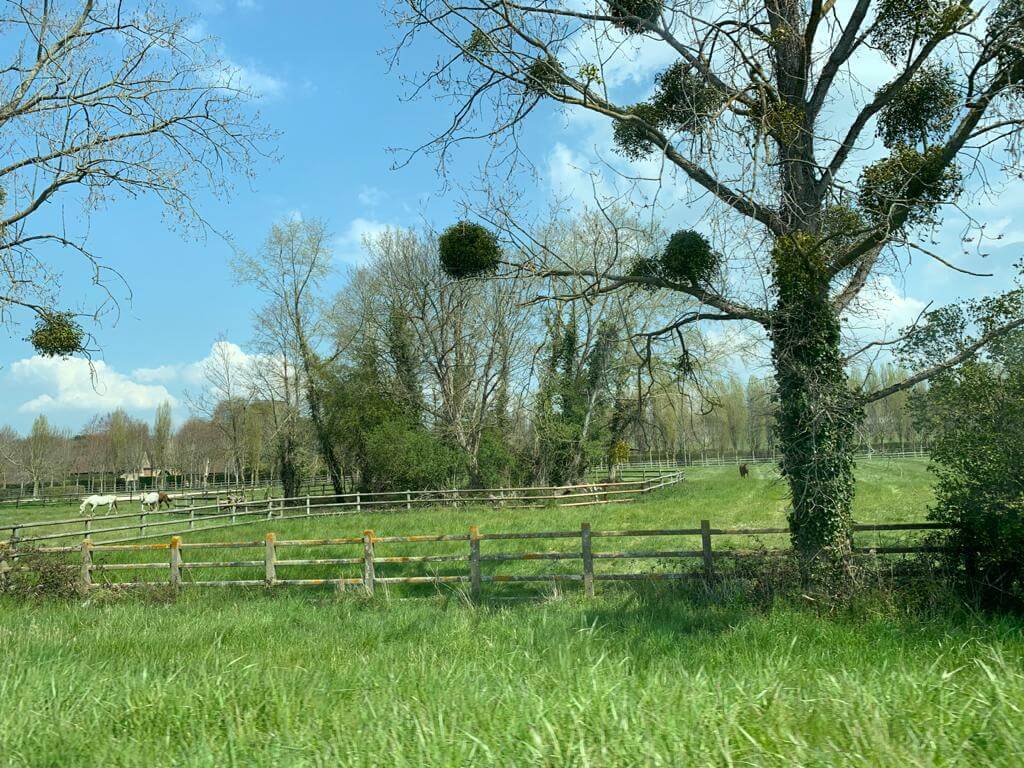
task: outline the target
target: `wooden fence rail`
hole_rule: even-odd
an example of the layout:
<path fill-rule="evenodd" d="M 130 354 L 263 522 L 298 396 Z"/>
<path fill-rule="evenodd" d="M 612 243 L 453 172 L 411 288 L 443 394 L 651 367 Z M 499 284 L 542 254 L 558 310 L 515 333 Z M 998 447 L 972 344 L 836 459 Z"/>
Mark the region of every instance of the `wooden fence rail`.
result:
<path fill-rule="evenodd" d="M 695 578 L 716 579 L 716 561 L 748 557 L 765 557 L 787 553 L 787 549 L 756 549 L 714 548 L 715 538 L 789 534 L 789 528 L 716 528 L 703 519 L 698 527 L 669 529 L 593 530 L 586 521 L 573 531 L 484 533 L 476 525 L 459 534 L 379 535 L 368 529 L 358 536 L 309 540 L 279 539 L 274 532 L 267 533 L 262 541 L 222 542 L 186 542 L 178 534 L 161 544 L 98 544 L 86 539 L 77 546 L 36 548 L 35 553 L 69 555 L 80 554 L 80 586 L 86 590 L 108 587 L 148 587 L 167 584 L 176 589 L 184 587 L 314 586 L 359 587 L 371 596 L 378 585 L 417 584 L 469 584 L 469 597 L 479 601 L 484 584 L 580 582 L 585 596 L 593 597 L 597 581 L 669 581 Z M 572 572 L 501 574 L 484 572 L 484 565 L 530 561 L 579 561 L 580 567 Z M 596 548 L 594 540 L 651 539 L 699 539 L 699 547 Z M 864 532 L 900 532 L 950 529 L 949 525 L 934 523 L 887 523 L 854 526 L 852 536 Z M 902 543 L 895 546 L 852 546 L 856 554 L 878 555 L 935 552 L 944 548 L 924 544 Z M 554 540 L 578 543 L 578 549 L 522 551 L 494 550 L 494 543 Z M 453 574 L 384 575 L 390 566 L 439 564 L 466 565 Z M 465 544 L 465 550 L 394 556 L 381 551 L 391 545 L 434 545 L 442 543 Z M 653 560 L 674 564 L 666 570 L 605 571 L 594 568 L 597 562 Z M 7 546 L 0 548 L 0 588 L 6 573 L 31 571 L 31 565 L 17 563 L 24 553 Z M 244 569 L 261 571 L 260 578 L 189 579 L 190 571 Z M 148 562 L 106 562 L 108 553 L 166 553 L 165 559 Z M 106 581 L 106 574 L 126 572 L 144 575 L 154 571 L 167 573 L 158 580 L 136 576 L 134 581 Z M 226 549 L 255 551 L 252 555 L 220 561 L 203 552 Z M 334 574 L 324 578 L 309 578 L 292 570 L 299 567 L 335 568 Z M 296 548 L 321 550 L 318 557 L 288 557 L 288 551 Z M 687 558 L 701 561 L 698 570 L 679 567 Z M 348 576 L 335 570 L 346 565 L 350 570 Z"/>
<path fill-rule="evenodd" d="M 609 483 L 597 483 L 562 486 L 374 492 L 356 492 L 338 495 L 310 496 L 230 502 L 181 508 L 149 510 L 101 516 L 85 516 L 56 520 L 26 521 L 0 526 L 0 532 L 9 531 L 6 541 L 0 541 L 14 547 L 71 539 L 91 539 L 100 534 L 133 533 L 102 542 L 108 544 L 144 540 L 248 524 L 257 519 L 291 519 L 315 516 L 332 516 L 357 514 L 367 510 L 400 509 L 410 510 L 414 507 L 480 504 L 518 509 L 554 504 L 558 506 L 589 505 L 632 501 L 635 497 L 681 482 L 684 473 L 676 470 L 668 473 L 653 473 L 646 479 Z M 45 529 L 72 526 L 72 530 L 61 530 L 46 534 Z"/>

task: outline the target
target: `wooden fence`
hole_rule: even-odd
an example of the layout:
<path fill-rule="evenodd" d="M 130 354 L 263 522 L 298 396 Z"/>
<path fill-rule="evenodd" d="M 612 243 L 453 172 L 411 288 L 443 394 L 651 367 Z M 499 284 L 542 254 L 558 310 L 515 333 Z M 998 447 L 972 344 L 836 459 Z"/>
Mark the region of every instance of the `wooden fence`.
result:
<path fill-rule="evenodd" d="M 714 548 L 714 538 L 788 535 L 789 528 L 716 528 L 706 519 L 696 528 L 627 530 L 594 530 L 585 522 L 575 531 L 483 533 L 474 525 L 466 533 L 399 536 L 380 536 L 370 529 L 359 536 L 312 540 L 279 539 L 275 533 L 267 533 L 263 541 L 221 542 L 186 542 L 179 535 L 159 544 L 95 544 L 88 538 L 76 547 L 41 547 L 35 552 L 81 556 L 76 566 L 82 590 L 108 587 L 250 587 L 315 586 L 356 587 L 371 595 L 380 585 L 468 585 L 470 598 L 479 601 L 484 584 L 581 582 L 584 595 L 592 598 L 597 581 L 668 581 L 695 578 L 714 579 L 719 560 L 777 556 L 789 553 L 790 548 L 768 549 Z M 580 564 L 570 572 L 505 574 L 484 573 L 484 565 L 521 561 L 568 561 Z M 942 551 L 941 547 L 903 542 L 896 545 L 860 546 L 853 542 L 854 553 L 871 556 Z M 898 532 L 949 529 L 948 525 L 933 523 L 890 523 L 853 526 L 853 535 L 864 532 Z M 566 540 L 574 547 L 569 550 L 511 551 L 493 548 L 504 542 Z M 596 562 L 658 560 L 666 570 L 606 571 L 594 567 Z M 447 542 L 462 549 L 413 555 L 393 555 L 380 551 L 392 545 L 436 545 Z M 642 540 L 670 538 L 672 546 L 649 545 L 636 549 L 614 549 L 595 546 L 595 540 Z M 30 571 L 31 566 L 18 563 L 19 552 L 0 548 L 0 579 L 11 572 Z M 190 578 L 190 572 L 241 568 L 259 575 L 255 578 Z M 456 572 L 386 576 L 385 569 L 438 564 Z M 148 562 L 111 562 L 105 556 L 117 553 L 164 555 L 162 559 Z M 160 580 L 141 578 L 129 581 L 107 579 L 111 574 L 164 572 Z M 295 568 L 330 568 L 336 573 L 319 579 L 295 573 Z M 256 551 L 245 559 L 217 559 L 208 552 Z M 288 557 L 288 549 L 316 550 L 317 558 Z M 678 546 L 677 539 L 696 542 L 688 548 Z M 695 569 L 682 566 L 685 561 L 696 563 Z M 336 571 L 348 567 L 348 575 Z"/>
<path fill-rule="evenodd" d="M 23 495 L 20 489 L 0 488 L 0 505 L 8 504 L 16 507 L 41 506 L 73 503 L 78 503 L 86 496 L 94 494 L 103 495 L 115 495 L 119 503 L 136 501 L 144 494 L 162 490 L 177 499 L 210 499 L 222 494 L 239 494 L 268 491 L 272 488 L 280 488 L 279 483 L 258 484 L 222 481 L 204 483 L 170 482 L 159 484 L 153 487 L 140 488 L 130 487 L 117 490 L 112 488 L 91 490 L 86 486 L 78 485 L 72 493 L 68 491 L 69 485 L 61 486 L 58 493 L 45 487 L 41 496 Z M 303 483 L 304 488 L 311 494 L 318 486 L 325 495 L 330 487 L 329 479 L 315 478 Z M 343 479 L 351 486 L 351 478 L 347 476 Z"/>
<path fill-rule="evenodd" d="M 0 526 L 0 532 L 9 532 L 5 543 L 12 547 L 46 545 L 69 539 L 82 539 L 111 534 L 103 543 L 116 544 L 248 524 L 260 519 L 282 519 L 359 514 L 364 511 L 410 510 L 414 507 L 435 506 L 486 505 L 517 509 L 549 505 L 560 506 L 583 506 L 633 501 L 636 497 L 680 482 L 684 476 L 679 470 L 665 474 L 651 472 L 650 478 L 623 482 L 541 487 L 378 492 L 256 500 L 179 508 L 148 510 L 103 516 L 84 516 L 59 520 L 26 521 Z M 67 529 L 46 532 L 55 528 Z"/>

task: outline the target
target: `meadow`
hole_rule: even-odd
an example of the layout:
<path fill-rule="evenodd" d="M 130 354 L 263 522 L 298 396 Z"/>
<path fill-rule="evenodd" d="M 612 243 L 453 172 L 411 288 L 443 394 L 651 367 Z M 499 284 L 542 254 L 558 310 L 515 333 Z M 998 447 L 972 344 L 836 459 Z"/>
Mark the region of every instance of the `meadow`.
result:
<path fill-rule="evenodd" d="M 176 600 L 163 592 L 115 597 L 99 594 L 69 602 L 0 600 L 0 766 L 320 766 L 520 766 L 814 765 L 1009 766 L 1022 763 L 1018 734 L 1024 725 L 1024 624 L 1016 618 L 985 616 L 952 601 L 926 601 L 880 592 L 827 612 L 800 598 L 757 600 L 725 583 L 720 588 L 637 586 L 601 589 L 592 601 L 572 590 L 542 590 L 527 599 L 509 600 L 495 593 L 475 607 L 460 589 L 436 588 L 407 600 L 399 590 L 379 590 L 375 598 L 330 590 L 184 590 Z M 584 518 L 599 525 L 658 527 L 709 518 L 717 524 L 758 525 L 784 522 L 784 492 L 768 467 L 757 467 L 754 480 L 742 484 L 729 467 L 694 471 L 685 484 L 630 505 L 522 511 L 441 508 L 365 518 L 320 518 L 289 522 L 288 536 L 347 535 L 369 526 L 382 533 L 459 532 L 470 522 L 503 530 L 574 527 Z M 923 462 L 861 462 L 856 516 L 860 522 L 921 519 L 932 496 Z M 233 539 L 260 535 L 262 525 L 218 532 Z"/>

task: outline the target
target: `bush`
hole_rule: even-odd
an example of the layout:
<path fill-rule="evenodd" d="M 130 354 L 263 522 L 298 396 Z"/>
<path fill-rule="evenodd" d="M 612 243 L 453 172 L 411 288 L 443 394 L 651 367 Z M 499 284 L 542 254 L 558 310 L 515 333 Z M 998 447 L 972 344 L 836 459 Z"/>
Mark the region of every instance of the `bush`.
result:
<path fill-rule="evenodd" d="M 366 437 L 366 457 L 367 475 L 364 479 L 367 489 L 375 491 L 419 489 L 436 489 L 449 486 L 462 475 L 463 458 L 460 452 L 448 446 L 421 427 L 409 424 L 406 419 L 393 419 L 384 422 L 372 429 Z"/>
<path fill-rule="evenodd" d="M 500 261 L 501 251 L 496 236 L 482 225 L 467 221 L 460 221 L 447 229 L 439 238 L 439 255 L 443 271 L 450 276 L 457 279 L 478 275 L 495 269 Z"/>
<path fill-rule="evenodd" d="M 670 279 L 689 283 L 695 285 L 705 284 L 712 279 L 718 267 L 718 257 L 705 237 L 697 232 L 689 230 L 681 230 L 672 235 L 662 255 L 661 264 L 664 275 Z"/>
<path fill-rule="evenodd" d="M 43 599 L 47 598 L 65 600 L 75 599 L 84 595 L 85 591 L 80 579 L 80 567 L 72 562 L 67 554 L 41 552 L 31 548 L 18 548 L 18 559 L 12 562 L 18 568 L 6 574 L 6 592 L 19 599 Z"/>
<path fill-rule="evenodd" d="M 662 9 L 663 0 L 607 0 L 608 13 L 614 20 L 615 26 L 628 34 L 641 34 L 647 30 L 643 22 L 651 23 L 655 21 Z"/>
<path fill-rule="evenodd" d="M 935 505 L 930 512 L 931 519 L 956 526 L 947 539 L 955 551 L 956 563 L 967 585 L 979 594 L 986 605 L 1024 605 L 1024 439 L 1024 361 L 1008 367 L 991 362 L 974 362 L 935 382 L 925 400 L 929 418 L 939 429 L 932 454 L 937 481 Z"/>
<path fill-rule="evenodd" d="M 82 351 L 84 346 L 84 331 L 82 327 L 74 318 L 73 313 L 63 312 L 48 312 L 41 315 L 29 336 L 28 340 L 40 355 L 47 357 L 60 357 L 65 358 Z"/>

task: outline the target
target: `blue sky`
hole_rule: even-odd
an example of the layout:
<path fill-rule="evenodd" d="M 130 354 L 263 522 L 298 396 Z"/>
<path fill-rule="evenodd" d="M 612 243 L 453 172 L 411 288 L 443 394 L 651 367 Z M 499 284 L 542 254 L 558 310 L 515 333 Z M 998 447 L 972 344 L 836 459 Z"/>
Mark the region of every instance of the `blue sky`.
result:
<path fill-rule="evenodd" d="M 450 116 L 447 106 L 428 97 L 410 104 L 399 100 L 406 88 L 379 52 L 393 44 L 394 33 L 375 1 L 307 2 L 300 4 L 278 0 L 222 0 L 214 2 L 179 0 L 181 11 L 197 14 L 197 23 L 222 41 L 223 52 L 246 82 L 262 95 L 260 109 L 265 121 L 280 132 L 276 162 L 263 163 L 253 184 L 240 179 L 230 203 L 206 199 L 202 211 L 216 230 L 229 234 L 239 248 L 255 250 L 273 221 L 291 215 L 326 218 L 336 236 L 340 288 L 346 267 L 360 260 L 360 235 L 391 225 L 414 225 L 424 220 L 443 225 L 459 212 L 460 192 L 443 192 L 432 158 L 420 157 L 404 168 L 391 170 L 396 158 L 387 148 L 420 144 Z M 77 428 L 93 414 L 120 406 L 149 419 L 160 399 L 171 398 L 179 421 L 188 415 L 182 392 L 199 387 L 198 367 L 218 338 L 243 349 L 249 338 L 252 314 L 259 302 L 251 289 L 234 286 L 228 265 L 232 249 L 215 234 L 201 240 L 185 239 L 165 226 L 158 206 L 147 200 L 126 200 L 94 215 L 88 244 L 131 285 L 131 301 L 122 296 L 120 319 L 99 329 L 103 349 L 97 363 L 98 379 L 94 387 L 84 363 L 34 359 L 23 329 L 0 337 L 0 421 L 24 430 L 39 411 L 65 427 Z M 882 288 L 877 311 L 897 322 L 914 315 L 930 298 L 942 303 L 962 294 L 978 294 L 1004 287 L 1010 263 L 1024 241 L 1024 221 L 1017 220 L 1020 186 L 998 200 L 981 202 L 978 211 L 1006 236 L 992 261 L 1000 279 L 971 281 L 920 259 Z M 555 191 L 581 195 L 591 187 L 586 171 L 607 149 L 611 131 L 605 123 L 542 111 L 531 124 L 524 143 L 542 178 L 532 191 L 540 205 Z M 650 75 L 668 63 L 645 48 L 630 56 L 618 87 L 627 90 L 650 81 Z M 472 180 L 481 150 L 467 147 L 456 155 L 452 175 Z M 406 70 L 427 62 L 428 50 L 402 60 Z M 952 243 L 958 228 L 955 218 L 942 229 L 941 240 Z"/>

